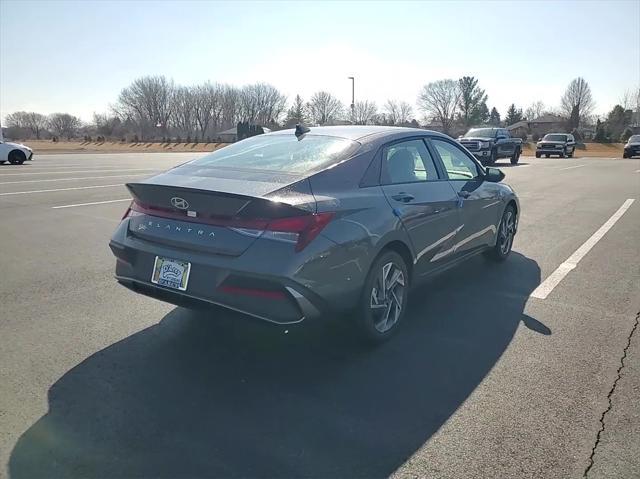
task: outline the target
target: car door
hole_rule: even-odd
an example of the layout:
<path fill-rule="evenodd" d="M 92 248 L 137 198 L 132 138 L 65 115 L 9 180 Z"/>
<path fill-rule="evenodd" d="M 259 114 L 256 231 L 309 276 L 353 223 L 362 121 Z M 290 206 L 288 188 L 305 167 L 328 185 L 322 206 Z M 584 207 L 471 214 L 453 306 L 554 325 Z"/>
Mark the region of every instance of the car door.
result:
<path fill-rule="evenodd" d="M 484 172 L 477 162 L 473 159 L 453 142 L 441 137 L 434 137 L 429 140 L 435 151 L 452 187 L 458 196 L 458 210 L 460 218 L 460 227 L 454 247 L 450 254 L 455 257 L 486 246 L 493 243 L 496 232 L 498 220 L 501 213 L 502 200 L 499 187 L 494 183 L 484 181 Z"/>
<path fill-rule="evenodd" d="M 514 151 L 514 144 L 512 140 L 509 132 L 505 129 L 499 129 L 498 132 L 498 136 L 502 137 L 498 144 L 498 150 L 499 156 L 507 157 L 512 155 Z"/>
<path fill-rule="evenodd" d="M 437 267 L 441 263 L 438 259 L 443 257 L 442 252 L 451 248 L 454 243 L 459 220 L 457 209 L 457 196 L 442 170 L 438 170 L 436 163 L 422 138 L 413 138 L 397 141 L 386 145 L 382 148 L 381 161 L 381 187 L 395 214 L 399 217 L 411 240 L 416 260 L 415 270 L 417 274 L 424 274 Z"/>

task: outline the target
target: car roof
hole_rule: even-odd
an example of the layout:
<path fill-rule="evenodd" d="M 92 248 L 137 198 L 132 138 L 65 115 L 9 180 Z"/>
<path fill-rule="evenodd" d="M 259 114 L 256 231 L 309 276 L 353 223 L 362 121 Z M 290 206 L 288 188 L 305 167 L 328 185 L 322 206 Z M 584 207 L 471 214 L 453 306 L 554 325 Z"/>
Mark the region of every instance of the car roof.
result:
<path fill-rule="evenodd" d="M 432 134 L 442 136 L 442 133 L 416 128 L 389 126 L 381 126 L 373 125 L 369 126 L 363 125 L 342 125 L 340 126 L 328 126 L 308 127 L 311 131 L 307 134 L 314 135 L 332 136 L 357 141 L 372 135 L 406 133 Z M 266 135 L 294 135 L 295 129 L 289 129 L 285 130 L 281 130 L 269 133 Z"/>

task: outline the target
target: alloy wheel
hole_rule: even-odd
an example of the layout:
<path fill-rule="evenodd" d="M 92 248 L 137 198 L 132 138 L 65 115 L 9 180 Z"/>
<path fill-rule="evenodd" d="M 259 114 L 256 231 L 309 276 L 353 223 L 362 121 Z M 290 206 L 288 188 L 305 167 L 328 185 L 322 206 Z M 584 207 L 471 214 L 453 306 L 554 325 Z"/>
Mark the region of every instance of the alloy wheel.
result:
<path fill-rule="evenodd" d="M 403 271 L 394 262 L 389 262 L 382 267 L 377 277 L 371 292 L 370 301 L 370 306 L 373 319 L 373 324 L 376 330 L 381 333 L 387 332 L 396 324 L 400 317 L 403 307 L 405 284 L 405 277 Z"/>
<path fill-rule="evenodd" d="M 502 222 L 500 228 L 500 235 L 499 244 L 501 253 L 504 255 L 508 254 L 512 246 L 515 233 L 515 216 L 513 211 L 510 208 L 505 214 Z"/>

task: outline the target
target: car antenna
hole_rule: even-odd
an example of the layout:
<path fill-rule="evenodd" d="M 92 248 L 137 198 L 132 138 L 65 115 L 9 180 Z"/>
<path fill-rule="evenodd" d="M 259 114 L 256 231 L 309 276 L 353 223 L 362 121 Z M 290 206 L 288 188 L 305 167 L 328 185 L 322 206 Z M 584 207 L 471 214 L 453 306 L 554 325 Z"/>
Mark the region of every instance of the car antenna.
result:
<path fill-rule="evenodd" d="M 295 131 L 295 136 L 297 137 L 298 141 L 302 140 L 306 134 L 310 132 L 310 129 L 302 124 L 298 123 L 300 124 L 296 124 Z"/>

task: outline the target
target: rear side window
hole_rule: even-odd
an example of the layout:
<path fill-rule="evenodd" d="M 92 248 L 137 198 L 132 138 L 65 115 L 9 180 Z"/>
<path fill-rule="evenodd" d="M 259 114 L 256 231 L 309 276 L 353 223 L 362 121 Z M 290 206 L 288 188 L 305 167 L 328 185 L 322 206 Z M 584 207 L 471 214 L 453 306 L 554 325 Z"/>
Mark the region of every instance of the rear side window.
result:
<path fill-rule="evenodd" d="M 450 180 L 470 180 L 479 177 L 479 171 L 476 163 L 467 156 L 460 148 L 455 145 L 445 141 L 433 138 L 431 141 L 441 158 Z"/>
<path fill-rule="evenodd" d="M 189 166 L 231 168 L 282 172 L 287 173 L 311 173 L 341 161 L 348 158 L 357 150 L 359 143 L 351 140 L 336 137 L 307 135 L 300 140 L 292 135 L 259 135 L 227 146 L 201 158 L 188 163 Z"/>
<path fill-rule="evenodd" d="M 391 184 L 410 183 L 415 182 L 437 180 L 438 176 L 435 164 L 425 144 L 422 140 L 416 139 L 393 144 L 383 149 L 383 184 Z"/>

